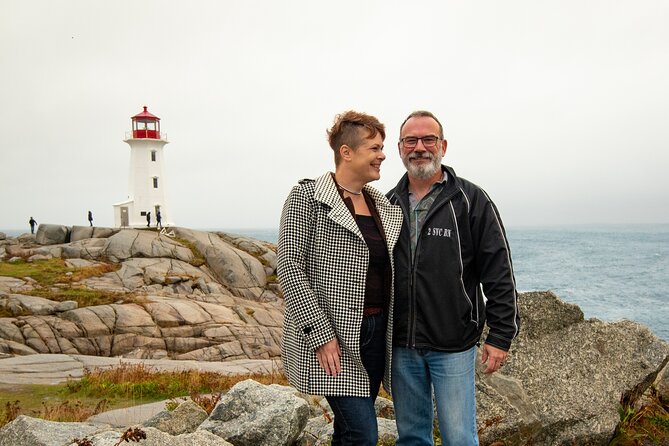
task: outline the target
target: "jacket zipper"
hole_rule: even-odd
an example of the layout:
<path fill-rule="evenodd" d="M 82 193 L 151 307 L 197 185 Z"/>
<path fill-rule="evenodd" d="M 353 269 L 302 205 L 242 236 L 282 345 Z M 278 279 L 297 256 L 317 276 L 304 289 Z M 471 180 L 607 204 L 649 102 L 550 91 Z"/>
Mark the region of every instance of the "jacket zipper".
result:
<path fill-rule="evenodd" d="M 417 265 L 417 260 L 419 256 L 423 229 L 430 219 L 435 213 L 440 208 L 450 201 L 450 199 L 456 194 L 451 194 L 450 196 L 433 204 L 425 218 L 420 232 L 417 231 L 417 239 L 415 253 L 412 260 L 411 281 L 411 307 L 414 311 L 409 313 L 411 317 L 409 326 L 411 327 L 410 340 L 411 348 L 416 348 L 416 317 L 415 317 L 417 302 L 415 280 Z M 411 256 L 411 251 L 408 252 Z"/>
<path fill-rule="evenodd" d="M 420 232 L 417 231 L 417 239 L 415 253 L 412 259 L 411 246 L 409 246 L 408 254 L 411 267 L 411 273 L 409 279 L 409 318 L 407 326 L 407 348 L 415 349 L 416 325 L 415 315 L 416 311 L 416 295 L 415 282 L 416 268 L 419 249 L 422 239 L 421 235 L 422 231 L 422 227 Z M 460 191 L 458 190 L 438 202 L 431 207 L 423 223 L 423 227 L 437 210 L 439 208 L 449 202 Z M 410 211 L 405 208 L 405 204 L 396 193 L 394 195 L 401 208 L 406 222 L 411 220 L 407 218 Z M 410 234 L 409 235 L 409 243 L 411 243 Z"/>

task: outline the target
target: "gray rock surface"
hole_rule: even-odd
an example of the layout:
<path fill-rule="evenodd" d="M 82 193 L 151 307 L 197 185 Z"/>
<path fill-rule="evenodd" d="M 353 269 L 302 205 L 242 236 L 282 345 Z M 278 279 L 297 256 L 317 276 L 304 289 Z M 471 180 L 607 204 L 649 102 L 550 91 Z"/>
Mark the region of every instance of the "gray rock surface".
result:
<path fill-rule="evenodd" d="M 606 323 L 596 320 L 584 320 L 577 307 L 563 302 L 551 292 L 540 293 L 523 293 L 519 300 L 522 321 L 525 328 L 514 343 L 506 364 L 500 372 L 488 377 L 477 370 L 477 411 L 482 445 L 501 440 L 510 445 L 530 443 L 536 445 L 570 444 L 607 445 L 619 420 L 618 408 L 621 395 L 645 379 L 648 374 L 655 373 L 669 353 L 669 344 L 657 338 L 645 327 L 629 321 Z"/>
<path fill-rule="evenodd" d="M 306 401 L 289 393 L 269 388 L 251 380 L 245 380 L 232 387 L 228 393 L 224 395 L 208 419 L 201 425 L 199 429 L 209 431 L 229 441 L 237 446 L 289 446 L 298 438 L 307 422 L 309 411 L 308 405 Z"/>
<path fill-rule="evenodd" d="M 51 224 L 39 224 L 37 232 L 35 236 L 36 242 L 41 245 L 47 245 L 60 244 L 69 242 L 70 230 L 67 226 Z"/>
<path fill-rule="evenodd" d="M 207 265 L 216 279 L 224 286 L 230 290 L 233 295 L 250 299 L 258 299 L 262 296 L 264 288 L 267 283 L 267 275 L 261 261 L 246 252 L 232 246 L 215 233 L 211 233 L 182 228 L 176 228 L 177 235 L 193 244 L 206 259 Z"/>
<path fill-rule="evenodd" d="M 4 426 L 0 431 L 0 446 L 62 446 L 71 444 L 73 438 L 81 438 L 91 435 L 100 429 L 99 427 L 88 423 L 69 423 L 48 421 L 21 415 L 10 423 Z"/>
<path fill-rule="evenodd" d="M 177 435 L 194 432 L 209 416 L 205 410 L 197 404 L 190 400 L 188 400 L 180 404 L 175 410 L 171 411 L 164 410 L 154 416 L 142 424 L 147 427 L 153 427 L 171 435 Z"/>
<path fill-rule="evenodd" d="M 88 439 L 94 446 L 112 446 L 127 442 L 121 441 L 124 430 L 117 430 L 88 423 L 65 423 L 48 421 L 21 415 L 15 420 L 0 429 L 0 446 L 76 446 L 74 439 Z M 221 438 L 206 431 L 201 431 L 173 436 L 152 427 L 138 427 L 145 435 L 145 439 L 140 440 L 141 446 L 234 446 Z"/>
<path fill-rule="evenodd" d="M 130 443 L 123 442 L 120 444 L 138 444 L 138 446 L 235 446 L 215 435 L 205 431 L 200 431 L 174 436 L 170 435 L 152 427 L 139 427 L 146 435 L 146 439 L 142 439 L 139 443 L 129 442 Z M 117 445 L 121 437 L 122 433 L 115 430 L 107 430 L 91 436 L 90 439 L 95 446 L 113 446 Z M 75 446 L 73 443 L 66 446 Z"/>
<path fill-rule="evenodd" d="M 158 258 L 164 258 L 177 259 L 186 262 L 192 261 L 193 257 L 193 253 L 187 248 L 167 237 L 160 236 L 159 232 L 148 230 L 123 230 L 106 239 L 106 242 L 100 253 L 113 261 L 121 261 L 133 257 Z"/>
<path fill-rule="evenodd" d="M 121 230 L 117 228 L 109 228 L 93 226 L 72 226 L 71 231 L 70 240 L 73 242 L 86 239 L 93 238 L 107 238 L 115 234 Z"/>

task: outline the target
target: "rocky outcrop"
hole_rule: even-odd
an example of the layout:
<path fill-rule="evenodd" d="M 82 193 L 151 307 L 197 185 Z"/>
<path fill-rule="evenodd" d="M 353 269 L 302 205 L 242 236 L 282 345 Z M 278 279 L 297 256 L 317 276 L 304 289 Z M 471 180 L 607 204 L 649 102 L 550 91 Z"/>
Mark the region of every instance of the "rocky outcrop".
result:
<path fill-rule="evenodd" d="M 272 389 L 251 380 L 246 380 L 236 385 L 226 394 L 222 398 L 207 420 L 198 429 L 209 431 L 227 440 L 237 446 L 280 445 L 291 446 L 301 433 L 306 423 L 309 413 L 308 404 L 305 400 L 288 393 Z"/>
<path fill-rule="evenodd" d="M 142 358 L 164 358 L 212 361 L 234 359 L 270 359 L 279 357 L 282 320 L 282 309 L 276 305 L 250 301 L 230 296 L 216 295 L 202 296 L 201 300 L 152 296 L 146 296 L 141 303 L 106 305 L 78 308 L 67 302 L 55 302 L 32 296 L 9 295 L 0 302 L 18 313 L 28 309 L 34 314 L 0 319 L 0 353 L 19 354 L 17 344 L 23 345 L 22 353 L 55 353 Z"/>
<path fill-rule="evenodd" d="M 70 240 L 73 242 L 86 239 L 95 238 L 107 238 L 119 232 L 121 230 L 118 228 L 110 228 L 91 226 L 72 226 L 70 234 Z"/>
<path fill-rule="evenodd" d="M 258 259 L 262 255 L 254 256 L 227 243 L 217 234 L 181 228 L 176 228 L 177 236 L 193 244 L 204 257 L 208 267 L 212 274 L 220 283 L 231 291 L 233 295 L 258 300 L 262 297 L 267 280 L 267 273 L 262 263 Z M 266 247 L 264 251 L 270 251 Z"/>
<path fill-rule="evenodd" d="M 581 310 L 577 306 L 565 303 L 552 293 L 521 293 L 519 300 L 523 330 L 513 345 L 507 363 L 500 372 L 490 376 L 477 371 L 477 402 L 481 444 L 503 441 L 507 445 L 552 445 L 556 444 L 607 445 L 620 419 L 618 412 L 621 396 L 645 380 L 648 375 L 658 373 L 669 353 L 669 344 L 657 338 L 645 327 L 629 321 L 607 323 L 596 320 L 584 320 Z"/>
<path fill-rule="evenodd" d="M 46 245 L 66 243 L 69 242 L 70 230 L 67 226 L 51 224 L 40 224 L 36 234 L 36 242 L 41 245 Z"/>
<path fill-rule="evenodd" d="M 124 266 L 119 274 L 112 273 L 89 280 L 81 285 L 108 291 L 123 293 L 129 292 L 156 295 L 225 294 L 263 302 L 278 301 L 281 293 L 276 280 L 276 249 L 273 245 L 246 237 L 176 228 L 177 239 L 153 230 L 120 229 L 75 226 L 71 229 L 63 226 L 45 225 L 41 233 L 50 234 L 60 227 L 68 231 L 70 242 L 62 242 L 62 238 L 53 237 L 43 240 L 44 245 L 35 245 L 29 242 L 22 243 L 15 239 L 2 242 L 0 258 L 33 261 L 53 258 L 74 259 L 120 263 Z M 190 247 L 202 253 L 204 265 L 200 259 L 195 259 L 195 253 Z M 156 269 L 161 270 L 161 274 L 156 274 Z M 150 266 L 150 271 L 143 270 Z"/>
<path fill-rule="evenodd" d="M 191 251 L 187 248 L 167 237 L 163 237 L 157 232 L 142 230 L 124 230 L 115 234 L 108 238 L 101 252 L 102 255 L 115 262 L 122 261 L 131 258 L 162 258 L 177 259 L 186 262 L 192 261 L 193 255 Z"/>
<path fill-rule="evenodd" d="M 283 309 L 278 286 L 272 282 L 276 264 L 275 247 L 259 241 L 228 234 L 176 229 L 176 239 L 148 230 L 90 233 L 92 237 L 65 243 L 37 246 L 32 238 L 0 240 L 5 261 L 10 256 L 22 261 L 36 255 L 66 258 L 73 270 L 95 267 L 112 259 L 121 265 L 112 271 L 66 284 L 70 286 L 119 293 L 119 301 L 112 304 L 77 308 L 70 304 L 28 295 L 41 286 L 30 278 L 0 277 L 0 307 L 13 316 L 0 318 L 0 355 L 26 355 L 40 353 L 213 361 L 278 358 Z M 650 388 L 666 401 L 668 344 L 654 336 L 647 328 L 629 321 L 606 323 L 595 319 L 585 320 L 579 307 L 566 303 L 550 292 L 523 293 L 518 297 L 523 326 L 503 370 L 489 377 L 477 369 L 477 395 L 479 432 L 482 446 L 502 442 L 506 445 L 548 445 L 559 444 L 606 445 L 619 421 L 618 409 L 622 395 L 640 395 Z M 319 413 L 311 409 L 298 444 L 314 444 L 332 431 L 323 404 Z M 392 421 L 379 421 L 384 436 L 393 437 Z M 72 233 L 90 234 L 78 229 Z M 391 406 L 382 411 L 392 413 Z"/>
<path fill-rule="evenodd" d="M 30 295 L 38 287 L 44 296 L 50 293 L 32 279 L 0 277 L 0 307 L 14 317 L 0 319 L 0 354 L 56 353 L 144 358 L 168 358 L 216 361 L 227 359 L 265 359 L 278 357 L 282 314 L 278 286 L 267 276 L 275 276 L 276 256 L 273 246 L 249 238 L 182 229 L 177 229 L 178 239 L 154 230 L 122 230 L 92 227 L 65 227 L 44 224 L 39 231 L 52 244 L 38 245 L 11 240 L 2 242 L 9 256 L 30 261 L 61 257 L 73 271 L 97 267 L 111 261 L 121 265 L 103 274 L 84 275 L 82 280 L 50 285 L 56 294 L 59 288 L 83 288 L 120 297 L 115 304 L 77 308 L 76 301 L 59 302 Z M 73 241 L 61 244 L 63 237 L 46 237 L 49 233 L 71 233 Z M 206 262 L 194 261 L 201 251 Z"/>
<path fill-rule="evenodd" d="M 88 441 L 94 446 L 111 446 L 123 443 L 130 442 L 130 440 L 122 440 L 124 431 L 111 429 L 88 423 L 68 423 L 40 420 L 22 415 L 0 430 L 0 446 L 77 446 L 75 439 Z M 152 427 L 144 427 L 139 430 L 143 437 L 138 437 L 137 441 L 141 441 L 141 446 L 233 446 L 222 438 L 205 431 L 183 434 L 174 436 Z"/>
<path fill-rule="evenodd" d="M 306 396 L 289 387 L 276 385 L 265 386 L 252 380 L 245 380 L 235 385 L 223 396 L 209 415 L 201 408 L 190 400 L 183 402 L 172 412 L 165 410 L 136 426 L 147 435 L 139 444 L 162 445 L 186 445 L 283 446 L 295 445 L 306 446 L 329 444 L 332 434 L 332 411 L 323 398 Z M 29 445 L 58 446 L 72 446 L 72 438 L 87 439 L 95 446 L 117 444 L 123 432 L 121 428 L 87 422 L 83 423 L 59 423 L 21 416 L 0 430 L 0 445 L 25 446 Z M 377 420 L 380 438 L 388 444 L 398 437 L 393 421 L 380 414 Z M 381 406 L 393 405 L 390 401 L 379 398 Z"/>

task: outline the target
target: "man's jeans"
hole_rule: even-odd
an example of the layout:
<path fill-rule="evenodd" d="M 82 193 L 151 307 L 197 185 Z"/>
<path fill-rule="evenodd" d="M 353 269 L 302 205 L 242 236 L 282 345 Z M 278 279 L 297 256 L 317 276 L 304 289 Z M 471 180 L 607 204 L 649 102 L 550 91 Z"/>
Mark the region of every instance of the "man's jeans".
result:
<path fill-rule="evenodd" d="M 475 374 L 476 346 L 464 352 L 452 353 L 394 347 L 392 361 L 392 393 L 399 436 L 396 446 L 405 446 L 434 445 L 432 432 L 434 412 L 432 394 L 434 390 L 442 443 L 449 446 L 469 446 L 478 445 L 476 421 Z"/>
<path fill-rule="evenodd" d="M 383 376 L 385 365 L 385 341 L 386 319 L 383 314 L 363 317 L 360 340 L 360 346 L 362 361 L 370 379 L 370 397 L 326 397 L 328 402 L 334 413 L 334 431 L 331 446 L 373 446 L 377 444 L 378 433 L 377 420 L 374 405 Z"/>

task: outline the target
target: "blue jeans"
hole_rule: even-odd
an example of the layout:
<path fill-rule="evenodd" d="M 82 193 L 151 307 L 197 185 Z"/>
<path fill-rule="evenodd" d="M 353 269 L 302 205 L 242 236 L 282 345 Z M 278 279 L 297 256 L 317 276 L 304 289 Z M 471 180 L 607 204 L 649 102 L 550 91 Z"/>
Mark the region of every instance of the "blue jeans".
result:
<path fill-rule="evenodd" d="M 450 353 L 419 349 L 413 349 L 394 347 L 392 361 L 392 391 L 399 437 L 396 446 L 407 446 L 433 445 L 433 424 L 434 412 L 432 395 L 434 391 L 442 443 L 448 446 L 478 446 L 478 441 L 476 421 L 475 374 L 476 346 L 464 352 Z"/>
<path fill-rule="evenodd" d="M 334 413 L 334 430 L 331 446 L 373 446 L 377 445 L 378 433 L 377 420 L 374 405 L 383 376 L 385 364 L 385 338 L 386 320 L 383 314 L 363 317 L 360 340 L 360 349 L 362 361 L 370 380 L 370 397 L 326 396 L 327 400 Z"/>

